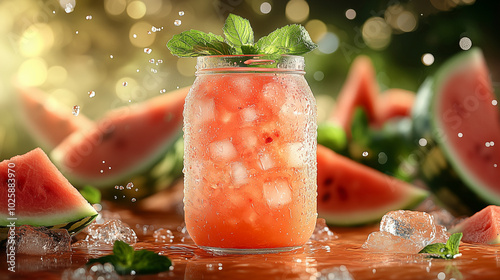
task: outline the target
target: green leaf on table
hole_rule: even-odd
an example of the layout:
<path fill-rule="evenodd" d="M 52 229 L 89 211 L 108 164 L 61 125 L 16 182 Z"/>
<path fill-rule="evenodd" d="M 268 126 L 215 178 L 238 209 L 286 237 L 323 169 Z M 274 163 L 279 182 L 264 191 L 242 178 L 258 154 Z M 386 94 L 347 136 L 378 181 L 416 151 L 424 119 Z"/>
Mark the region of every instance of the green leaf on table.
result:
<path fill-rule="evenodd" d="M 122 241 L 118 240 L 114 242 L 113 250 L 113 254 L 94 259 L 89 260 L 87 264 L 88 265 L 95 263 L 109 263 L 113 265 L 116 272 L 122 275 L 130 275 L 132 271 L 136 274 L 153 274 L 168 270 L 172 264 L 169 258 L 148 250 L 140 250 L 136 251 L 128 244 Z"/>
<path fill-rule="evenodd" d="M 301 25 L 293 24 L 278 29 L 263 37 L 257 41 L 256 46 L 262 54 L 281 54 L 298 55 L 306 53 L 317 47 L 317 46 L 311 39 L 305 28 Z"/>
<path fill-rule="evenodd" d="M 248 20 L 230 13 L 226 20 L 223 28 L 223 32 L 225 37 L 225 41 L 238 52 L 243 55 L 243 46 L 246 50 L 254 45 L 254 34 L 251 26 Z"/>
<path fill-rule="evenodd" d="M 423 248 L 419 253 L 429 254 L 429 256 L 434 258 L 453 259 L 461 255 L 459 252 L 459 247 L 460 241 L 463 235 L 462 233 L 455 233 L 450 236 L 446 243 L 438 243 L 430 244 Z"/>
<path fill-rule="evenodd" d="M 167 44 L 168 49 L 170 50 L 172 54 L 182 57 L 193 57 L 205 55 L 229 55 L 232 53 L 231 48 L 224 40 L 225 39 L 221 36 L 196 30 L 189 30 L 173 36 L 173 37 Z"/>
<path fill-rule="evenodd" d="M 80 189 L 79 191 L 82 196 L 90 203 L 92 204 L 96 204 L 101 202 L 101 194 L 100 190 L 92 186 L 88 185 L 87 185 Z"/>

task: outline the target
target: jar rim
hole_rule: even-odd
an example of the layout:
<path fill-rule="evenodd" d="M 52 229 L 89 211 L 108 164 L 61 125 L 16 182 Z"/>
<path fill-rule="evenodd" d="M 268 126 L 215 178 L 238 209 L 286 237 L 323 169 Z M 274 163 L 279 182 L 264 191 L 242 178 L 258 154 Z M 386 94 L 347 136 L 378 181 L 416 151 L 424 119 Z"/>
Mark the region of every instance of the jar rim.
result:
<path fill-rule="evenodd" d="M 303 72 L 305 68 L 304 56 L 294 55 L 286 55 L 278 54 L 280 55 L 256 54 L 245 54 L 241 55 L 221 55 L 201 56 L 197 58 L 197 66 L 196 64 L 197 73 L 205 71 L 258 71 L 294 71 Z"/>

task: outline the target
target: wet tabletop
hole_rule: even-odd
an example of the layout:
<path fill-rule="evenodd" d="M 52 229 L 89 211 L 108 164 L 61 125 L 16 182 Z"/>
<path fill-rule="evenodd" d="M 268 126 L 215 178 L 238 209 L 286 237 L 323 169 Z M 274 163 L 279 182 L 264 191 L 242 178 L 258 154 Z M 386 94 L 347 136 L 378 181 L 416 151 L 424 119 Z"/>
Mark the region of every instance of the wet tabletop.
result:
<path fill-rule="evenodd" d="M 499 279 L 500 273 L 500 246 L 477 245 L 462 243 L 460 249 L 462 256 L 452 260 L 430 259 L 420 255 L 373 253 L 361 248 L 369 233 L 378 230 L 378 225 L 353 228 L 330 228 L 336 235 L 325 241 L 311 241 L 300 249 L 290 252 L 260 255 L 232 255 L 218 256 L 198 249 L 183 231 L 183 219 L 179 211 L 159 212 L 132 211 L 128 209 L 115 208 L 106 215 L 115 216 L 135 230 L 139 241 L 133 246 L 137 249 L 147 248 L 166 255 L 173 261 L 173 270 L 154 275 L 140 276 L 128 276 L 124 279 L 331 279 L 332 274 L 350 276 L 345 279 Z M 77 241 L 73 243 L 71 252 L 56 255 L 34 256 L 17 255 L 17 269 L 16 273 L 6 272 L 6 264 L 3 260 L 0 265 L 1 270 L 0 279 L 66 279 L 79 268 L 83 267 L 88 259 L 111 253 L 111 247 L 88 248 L 81 242 L 85 237 L 84 232 L 76 236 Z M 153 233 L 161 228 L 170 229 L 174 239 L 156 240 Z M 5 261 L 5 251 L 2 256 Z"/>

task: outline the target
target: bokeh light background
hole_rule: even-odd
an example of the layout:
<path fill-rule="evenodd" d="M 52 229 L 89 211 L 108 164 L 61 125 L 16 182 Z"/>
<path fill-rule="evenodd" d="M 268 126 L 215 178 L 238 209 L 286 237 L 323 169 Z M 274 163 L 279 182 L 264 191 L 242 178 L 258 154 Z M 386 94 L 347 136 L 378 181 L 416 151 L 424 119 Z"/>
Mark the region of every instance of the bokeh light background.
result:
<path fill-rule="evenodd" d="M 371 56 L 377 71 L 377 80 L 382 90 L 395 87 L 416 91 L 425 78 L 430 75 L 450 56 L 474 46 L 482 48 L 489 65 L 495 89 L 499 88 L 500 6 L 499 1 L 473 0 L 358 1 L 250 0 L 1 0 L 0 5 L 0 125 L 0 160 L 33 149 L 37 145 L 19 120 L 19 109 L 16 104 L 16 87 L 37 87 L 49 95 L 49 99 L 57 100 L 65 105 L 61 108 L 71 115 L 74 105 L 80 106 L 80 113 L 96 120 L 111 109 L 141 101 L 193 83 L 196 59 L 173 57 L 165 46 L 172 36 L 185 30 L 194 29 L 221 34 L 224 21 L 229 13 L 235 13 L 250 20 L 257 39 L 287 24 L 298 23 L 304 25 L 319 48 L 306 55 L 306 77 L 324 112 L 342 85 L 351 62 L 359 53 Z"/>

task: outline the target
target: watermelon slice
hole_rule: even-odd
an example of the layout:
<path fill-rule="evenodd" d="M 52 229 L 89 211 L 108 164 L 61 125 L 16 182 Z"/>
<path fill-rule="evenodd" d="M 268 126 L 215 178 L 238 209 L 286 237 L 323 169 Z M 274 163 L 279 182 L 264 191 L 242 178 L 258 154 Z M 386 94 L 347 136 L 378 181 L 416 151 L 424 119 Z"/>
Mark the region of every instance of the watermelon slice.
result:
<path fill-rule="evenodd" d="M 416 103 L 412 113 L 414 118 L 415 138 L 425 138 L 428 144 L 424 147 L 420 154 L 420 168 L 422 177 L 440 200 L 451 211 L 458 215 L 470 215 L 491 204 L 500 205 L 500 179 L 499 174 L 500 152 L 500 111 L 492 89 L 488 71 L 482 52 L 478 49 L 472 49 L 456 56 L 442 66 L 436 74 L 434 79 L 425 82 L 418 94 Z"/>
<path fill-rule="evenodd" d="M 414 103 L 415 97 L 415 93 L 404 89 L 393 88 L 385 91 L 378 96 L 376 102 L 376 109 L 375 116 L 374 125 L 379 127 L 388 121 L 394 118 L 398 118 L 407 117 L 411 115 L 411 111 Z"/>
<path fill-rule="evenodd" d="M 500 207 L 498 206 L 490 205 L 460 223 L 451 229 L 450 230 L 451 233 L 462 232 L 463 234 L 462 241 L 471 243 L 500 244 Z"/>
<path fill-rule="evenodd" d="M 375 104 L 378 93 L 378 85 L 375 79 L 375 71 L 370 58 L 363 56 L 358 56 L 352 64 L 345 82 L 337 98 L 335 107 L 333 109 L 329 121 L 342 126 L 349 137 L 350 133 L 351 123 L 354 114 L 354 110 L 359 106 L 363 107 L 370 119 L 374 119 L 376 114 Z"/>
<path fill-rule="evenodd" d="M 44 92 L 36 88 L 19 88 L 19 102 L 21 110 L 21 118 L 34 139 L 43 147 L 48 150 L 52 149 L 60 143 L 69 135 L 78 130 L 83 130 L 91 127 L 94 123 L 82 114 L 75 116 L 72 114 L 71 109 L 63 105 L 55 99 L 51 98 Z"/>
<path fill-rule="evenodd" d="M 110 112 L 91 129 L 87 131 L 78 131 L 72 134 L 51 152 L 51 156 L 55 163 L 69 180 L 77 186 L 90 185 L 100 188 L 112 188 L 118 184 L 126 184 L 135 180 L 134 185 L 144 184 L 148 186 L 153 183 L 147 181 L 152 175 L 159 182 L 165 179 L 161 176 L 167 176 L 170 171 L 174 170 L 178 178 L 181 174 L 182 165 L 175 162 L 182 162 L 182 153 L 179 160 L 178 150 L 182 150 L 182 143 L 181 130 L 183 117 L 182 115 L 185 98 L 189 89 L 186 87 L 151 99 L 144 102 L 121 108 L 116 109 Z M 138 178 L 139 174 L 148 174 Z M 176 158 L 172 158 L 172 150 Z M 142 196 L 138 192 L 136 196 Z"/>
<path fill-rule="evenodd" d="M 70 234 L 74 234 L 89 225 L 97 215 L 96 211 L 80 194 L 59 171 L 40 148 L 36 148 L 28 153 L 0 162 L 0 199 L 4 202 L 0 203 L 0 232 L 4 232 L 6 228 L 12 222 L 17 226 L 23 225 L 40 226 L 51 228 L 66 228 Z"/>
<path fill-rule="evenodd" d="M 359 225 L 379 221 L 388 211 L 403 209 L 410 209 L 420 203 L 428 196 L 428 192 L 392 177 L 340 155 L 323 146 L 318 145 L 317 155 L 318 167 L 318 213 L 320 218 L 324 218 L 330 225 L 345 226 Z"/>

